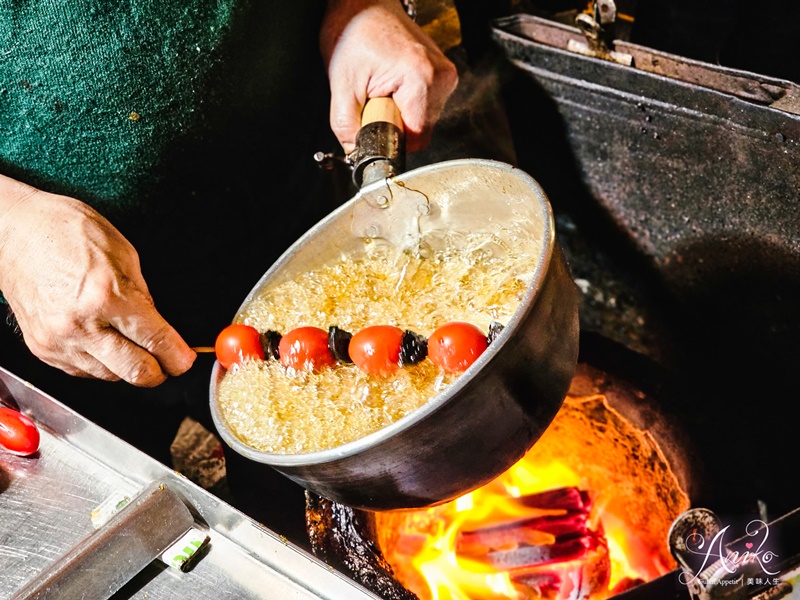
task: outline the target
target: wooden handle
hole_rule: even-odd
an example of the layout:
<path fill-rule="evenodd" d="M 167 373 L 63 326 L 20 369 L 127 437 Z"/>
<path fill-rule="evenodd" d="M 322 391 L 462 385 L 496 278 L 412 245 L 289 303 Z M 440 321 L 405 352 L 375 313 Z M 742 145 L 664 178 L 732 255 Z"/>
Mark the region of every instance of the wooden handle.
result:
<path fill-rule="evenodd" d="M 362 112 L 361 125 L 362 127 L 370 123 L 377 122 L 388 122 L 393 124 L 398 127 L 401 131 L 404 131 L 404 126 L 401 114 L 394 100 L 390 97 L 369 98 Z"/>

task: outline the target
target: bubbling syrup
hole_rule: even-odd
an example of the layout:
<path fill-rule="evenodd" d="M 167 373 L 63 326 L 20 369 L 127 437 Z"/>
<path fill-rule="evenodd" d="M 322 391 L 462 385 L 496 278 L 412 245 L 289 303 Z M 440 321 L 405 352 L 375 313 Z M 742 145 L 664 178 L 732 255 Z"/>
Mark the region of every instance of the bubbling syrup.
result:
<path fill-rule="evenodd" d="M 353 333 L 368 325 L 389 324 L 427 336 L 446 321 L 467 321 L 487 332 L 492 320 L 506 324 L 520 303 L 533 278 L 542 241 L 520 238 L 500 240 L 492 234 L 449 234 L 455 237 L 435 251 L 403 252 L 389 245 L 366 244 L 363 255 L 335 260 L 284 283 L 264 290 L 246 306 L 237 319 L 262 331 L 270 329 L 283 333 L 300 326 L 328 327 L 334 325 Z M 230 429 L 248 446 L 271 453 L 292 454 L 324 450 L 361 438 L 405 417 L 448 387 L 459 375 L 446 375 L 427 359 L 416 365 L 403 367 L 390 377 L 369 376 L 353 365 L 340 364 L 317 373 L 288 371 L 277 360 L 248 360 L 226 372 L 218 387 L 219 408 Z"/>

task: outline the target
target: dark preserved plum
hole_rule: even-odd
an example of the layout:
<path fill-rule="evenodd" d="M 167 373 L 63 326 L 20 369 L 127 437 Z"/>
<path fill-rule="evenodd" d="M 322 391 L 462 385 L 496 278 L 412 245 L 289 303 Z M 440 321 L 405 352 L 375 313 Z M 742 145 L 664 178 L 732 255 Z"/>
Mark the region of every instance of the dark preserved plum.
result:
<path fill-rule="evenodd" d="M 328 332 L 328 347 L 331 353 L 336 360 L 343 363 L 353 363 L 349 353 L 349 345 L 352 338 L 352 334 L 336 326 L 330 326 Z"/>
<path fill-rule="evenodd" d="M 400 358 L 403 365 L 410 365 L 419 363 L 427 357 L 427 342 L 426 338 L 410 330 L 406 330 L 402 336 Z"/>

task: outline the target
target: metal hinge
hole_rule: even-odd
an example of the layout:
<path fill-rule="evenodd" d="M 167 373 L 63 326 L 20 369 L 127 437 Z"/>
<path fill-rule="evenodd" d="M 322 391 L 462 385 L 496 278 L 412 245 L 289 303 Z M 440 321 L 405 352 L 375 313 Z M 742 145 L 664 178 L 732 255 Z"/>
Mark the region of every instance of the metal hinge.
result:
<path fill-rule="evenodd" d="M 416 21 L 417 15 L 417 4 L 416 0 L 400 0 L 403 7 L 405 11 L 412 20 Z"/>
<path fill-rule="evenodd" d="M 576 18 L 575 24 L 582 32 L 586 41 L 585 43 L 572 40 L 568 42 L 567 49 L 576 53 L 612 61 L 629 66 L 633 66 L 633 59 L 632 55 L 620 52 L 614 51 L 615 28 L 617 13 L 617 9 L 613 0 L 594 0 L 592 14 L 586 13 L 580 13 Z"/>

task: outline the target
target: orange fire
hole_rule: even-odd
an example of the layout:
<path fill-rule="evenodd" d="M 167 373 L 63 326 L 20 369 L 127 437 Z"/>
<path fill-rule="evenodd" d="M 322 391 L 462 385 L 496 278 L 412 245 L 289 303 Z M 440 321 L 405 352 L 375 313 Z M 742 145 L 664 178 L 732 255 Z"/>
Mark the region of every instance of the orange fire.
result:
<path fill-rule="evenodd" d="M 561 599 L 603 599 L 638 583 L 649 581 L 671 570 L 675 565 L 663 549 L 669 524 L 689 503 L 679 488 L 666 493 L 663 483 L 669 477 L 644 467 L 637 473 L 624 473 L 626 468 L 637 469 L 637 458 L 644 454 L 651 465 L 653 442 L 646 434 L 635 452 L 636 460 L 615 460 L 615 453 L 631 453 L 631 434 L 623 420 L 610 436 L 609 425 L 614 419 L 604 418 L 600 433 L 593 437 L 582 432 L 576 414 L 563 414 L 587 409 L 584 400 L 567 402 L 551 428 L 523 459 L 488 485 L 441 506 L 422 510 L 377 514 L 375 518 L 381 550 L 395 571 L 395 577 L 423 600 L 480 600 L 540 598 Z M 583 452 L 607 454 L 588 467 Z M 612 411 L 600 395 L 589 408 L 596 414 L 599 406 Z M 611 471 L 602 476 L 596 465 L 607 461 Z M 555 434 L 560 441 L 554 445 L 546 439 Z M 588 442 L 589 450 L 576 450 L 576 446 Z M 572 433 L 564 445 L 564 428 Z M 630 496 L 640 490 L 639 499 Z"/>

